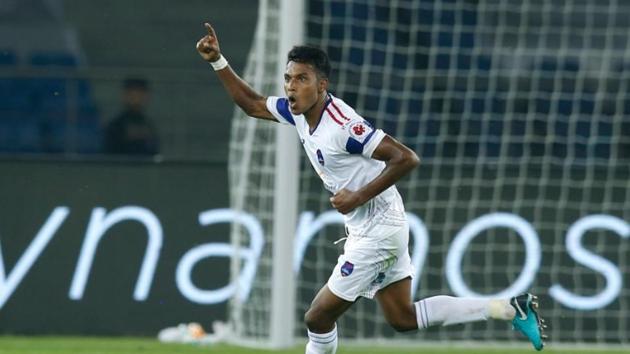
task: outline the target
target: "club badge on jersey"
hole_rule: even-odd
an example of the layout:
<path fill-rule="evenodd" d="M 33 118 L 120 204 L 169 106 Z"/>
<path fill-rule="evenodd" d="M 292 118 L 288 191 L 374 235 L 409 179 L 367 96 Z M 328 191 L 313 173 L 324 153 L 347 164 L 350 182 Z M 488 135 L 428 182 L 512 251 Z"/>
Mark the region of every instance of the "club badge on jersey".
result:
<path fill-rule="evenodd" d="M 344 277 L 348 276 L 353 272 L 354 268 L 354 264 L 348 261 L 347 261 L 341 266 L 340 270 L 342 277 Z"/>
<path fill-rule="evenodd" d="M 346 127 L 349 137 L 346 146 L 347 151 L 352 154 L 359 154 L 363 152 L 364 145 L 370 140 L 375 131 L 373 127 L 365 120 L 361 119 L 359 120 L 354 120 L 349 122 Z"/>
<path fill-rule="evenodd" d="M 369 127 L 365 121 L 355 121 L 350 123 L 349 128 L 349 132 L 352 137 L 359 141 L 360 141 L 364 138 L 369 134 L 368 129 L 371 133 L 371 127 Z"/>
<path fill-rule="evenodd" d="M 365 124 L 362 122 L 357 122 L 353 124 L 350 127 L 352 135 L 356 138 L 361 136 L 365 133 L 366 129 Z"/>

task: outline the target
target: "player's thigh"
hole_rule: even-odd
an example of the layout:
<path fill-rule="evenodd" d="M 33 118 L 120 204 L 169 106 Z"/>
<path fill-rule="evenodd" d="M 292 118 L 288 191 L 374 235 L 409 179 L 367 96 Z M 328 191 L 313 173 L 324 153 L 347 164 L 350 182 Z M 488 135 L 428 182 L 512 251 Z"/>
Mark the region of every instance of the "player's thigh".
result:
<path fill-rule="evenodd" d="M 413 308 L 411 290 L 412 277 L 415 272 L 410 259 L 409 255 L 406 250 L 392 267 L 386 275 L 382 288 L 377 292 L 375 296 L 381 307 L 388 322 L 397 329 L 405 330 L 410 326 L 416 326 L 415 313 Z"/>
<path fill-rule="evenodd" d="M 408 308 L 412 305 L 411 296 L 411 277 L 405 278 L 390 284 L 378 291 L 375 296 L 385 313 L 393 313 L 400 312 Z"/>
<path fill-rule="evenodd" d="M 411 296 L 411 277 L 407 277 L 398 281 L 394 282 L 379 290 L 375 296 L 381 307 L 387 321 L 396 327 L 400 326 L 401 327 L 414 326 L 416 325 Z"/>
<path fill-rule="evenodd" d="M 313 300 L 309 309 L 305 315 L 305 321 L 310 330 L 324 329 L 325 330 L 332 329 L 334 323 L 354 302 L 347 301 L 337 296 L 331 292 L 327 285 L 324 285 L 320 290 Z M 325 328 L 330 326 L 331 328 Z"/>

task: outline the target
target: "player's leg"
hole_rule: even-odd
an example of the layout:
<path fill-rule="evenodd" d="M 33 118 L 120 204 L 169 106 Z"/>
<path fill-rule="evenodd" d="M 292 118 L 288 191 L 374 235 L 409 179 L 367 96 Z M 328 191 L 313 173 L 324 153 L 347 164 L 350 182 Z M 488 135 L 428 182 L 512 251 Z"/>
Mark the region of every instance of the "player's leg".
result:
<path fill-rule="evenodd" d="M 309 309 L 306 313 L 304 319 L 306 325 L 309 331 L 317 333 L 324 333 L 328 332 L 334 328 L 335 322 L 353 303 L 342 299 L 333 294 L 330 290 L 327 285 L 324 285 L 313 300 Z"/>
<path fill-rule="evenodd" d="M 308 311 L 306 312 L 304 320 L 307 327 L 309 340 L 306 347 L 306 354 L 335 354 L 337 346 L 337 330 L 335 322 L 353 303 L 342 299 L 333 294 L 326 284 L 320 290 L 312 302 Z"/>
<path fill-rule="evenodd" d="M 344 246 L 344 253 L 340 255 L 327 283 L 317 294 L 305 316 L 305 322 L 308 328 L 309 342 L 306 349 L 307 354 L 324 353 L 335 353 L 337 338 L 335 321 L 361 296 L 371 298 L 373 294 L 372 290 L 375 285 L 375 270 L 378 264 L 384 260 L 373 252 L 376 248 L 373 240 L 367 237 L 349 236 Z"/>
<path fill-rule="evenodd" d="M 440 295 L 428 298 L 412 303 L 411 294 L 411 278 L 413 272 L 407 246 L 408 238 L 408 229 L 404 227 L 398 228 L 392 233 L 387 232 L 388 228 L 384 226 L 380 231 L 391 236 L 381 239 L 378 245 L 380 253 L 387 254 L 391 253 L 398 255 L 394 264 L 382 270 L 377 278 L 380 282 L 378 290 L 375 295 L 384 313 L 386 319 L 394 329 L 401 332 L 426 328 L 430 326 L 444 326 L 490 319 L 511 320 L 515 329 L 521 331 L 532 343 L 537 350 L 542 350 L 544 336 L 542 332 L 545 327 L 542 320 L 536 310 L 537 304 L 534 297 L 529 293 L 509 299 L 464 298 Z"/>
<path fill-rule="evenodd" d="M 428 298 L 415 303 L 416 311 L 422 314 L 419 318 L 419 326 L 446 325 L 490 319 L 511 320 L 514 329 L 519 331 L 528 338 L 536 350 L 542 350 L 546 337 L 543 332 L 545 327 L 544 322 L 537 311 L 538 305 L 536 297 L 530 294 L 524 294 L 508 299 L 494 299 L 462 298 L 447 296 L 437 296 Z"/>
<path fill-rule="evenodd" d="M 530 341 L 536 350 L 541 350 L 544 345 L 543 341 L 546 337 L 543 332 L 546 327 L 543 320 L 537 312 L 537 306 L 536 297 L 530 294 L 525 294 L 509 299 L 488 299 L 453 297 L 441 295 L 427 298 L 412 304 L 410 297 L 410 277 L 393 283 L 376 292 L 376 297 L 384 313 L 386 319 L 394 329 L 401 332 L 426 328 L 430 326 L 444 326 L 490 319 L 511 320 L 514 328 L 524 334 Z"/>
<path fill-rule="evenodd" d="M 406 278 L 393 283 L 378 291 L 375 296 L 381 308 L 388 323 L 397 331 L 402 332 L 419 329 L 418 324 L 415 307 L 411 300 L 411 277 Z"/>
<path fill-rule="evenodd" d="M 376 297 L 384 313 L 386 319 L 397 331 L 406 331 L 433 326 L 441 326 L 485 320 L 492 318 L 506 320 L 513 320 L 516 310 L 510 304 L 508 300 L 494 299 L 463 298 L 440 295 L 424 299 L 412 304 L 410 290 L 411 278 L 406 278 L 388 285 L 377 292 Z"/>
<path fill-rule="evenodd" d="M 507 299 L 494 299 L 478 298 L 456 297 L 440 295 L 427 298 L 416 302 L 414 306 L 419 314 L 418 319 L 422 329 L 431 326 L 446 326 L 456 324 L 487 320 L 489 319 L 512 320 L 516 312 Z"/>
<path fill-rule="evenodd" d="M 411 279 L 409 277 L 393 283 L 378 291 L 376 297 L 389 324 L 396 330 L 401 332 L 426 328 L 430 326 L 441 326 L 485 320 L 492 318 L 507 320 L 513 319 L 515 311 L 507 300 L 497 300 L 466 298 L 460 298 L 448 296 L 435 296 L 412 303 L 410 296 Z"/>
<path fill-rule="evenodd" d="M 515 310 L 508 300 L 496 299 L 464 298 L 445 296 L 435 296 L 412 303 L 411 294 L 411 276 L 413 272 L 411 265 L 411 260 L 406 250 L 406 244 L 400 247 L 405 247 L 404 251 L 400 252 L 401 255 L 386 273 L 384 282 L 376 294 L 377 300 L 381 306 L 388 321 L 396 330 L 403 331 L 426 328 L 430 326 L 443 325 L 441 326 L 484 320 L 491 318 L 506 320 L 514 319 Z"/>

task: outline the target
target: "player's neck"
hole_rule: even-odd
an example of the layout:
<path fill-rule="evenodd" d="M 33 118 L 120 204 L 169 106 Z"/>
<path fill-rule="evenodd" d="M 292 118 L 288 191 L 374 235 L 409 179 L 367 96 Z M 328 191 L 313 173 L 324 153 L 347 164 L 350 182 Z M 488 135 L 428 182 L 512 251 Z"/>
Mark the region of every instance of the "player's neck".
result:
<path fill-rule="evenodd" d="M 303 113 L 309 126 L 309 128 L 314 129 L 318 124 L 323 110 L 327 101 L 328 94 L 326 90 L 319 96 L 318 101 L 307 111 Z"/>

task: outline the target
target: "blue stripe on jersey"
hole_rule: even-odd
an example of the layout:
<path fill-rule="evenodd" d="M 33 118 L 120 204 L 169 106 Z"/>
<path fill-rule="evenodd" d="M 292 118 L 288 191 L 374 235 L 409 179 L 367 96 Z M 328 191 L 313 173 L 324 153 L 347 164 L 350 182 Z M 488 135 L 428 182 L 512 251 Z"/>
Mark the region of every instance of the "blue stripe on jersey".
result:
<path fill-rule="evenodd" d="M 349 137 L 347 142 L 346 145 L 346 150 L 351 154 L 361 154 L 363 151 L 364 146 L 366 145 L 371 138 L 375 132 L 377 130 L 373 130 L 365 139 L 363 143 L 362 143 L 351 137 Z"/>
<path fill-rule="evenodd" d="M 373 135 L 376 131 L 375 128 L 365 139 L 363 143 L 363 145 L 366 145 L 369 141 Z M 365 122 L 367 122 L 366 120 Z M 371 125 L 370 126 L 371 128 Z"/>
<path fill-rule="evenodd" d="M 288 99 L 284 98 L 279 98 L 277 101 L 276 108 L 279 113 L 290 123 L 295 126 L 295 122 L 289 110 Z"/>
<path fill-rule="evenodd" d="M 346 150 L 351 154 L 361 154 L 363 151 L 363 144 L 351 137 L 347 140 L 346 146 Z"/>

